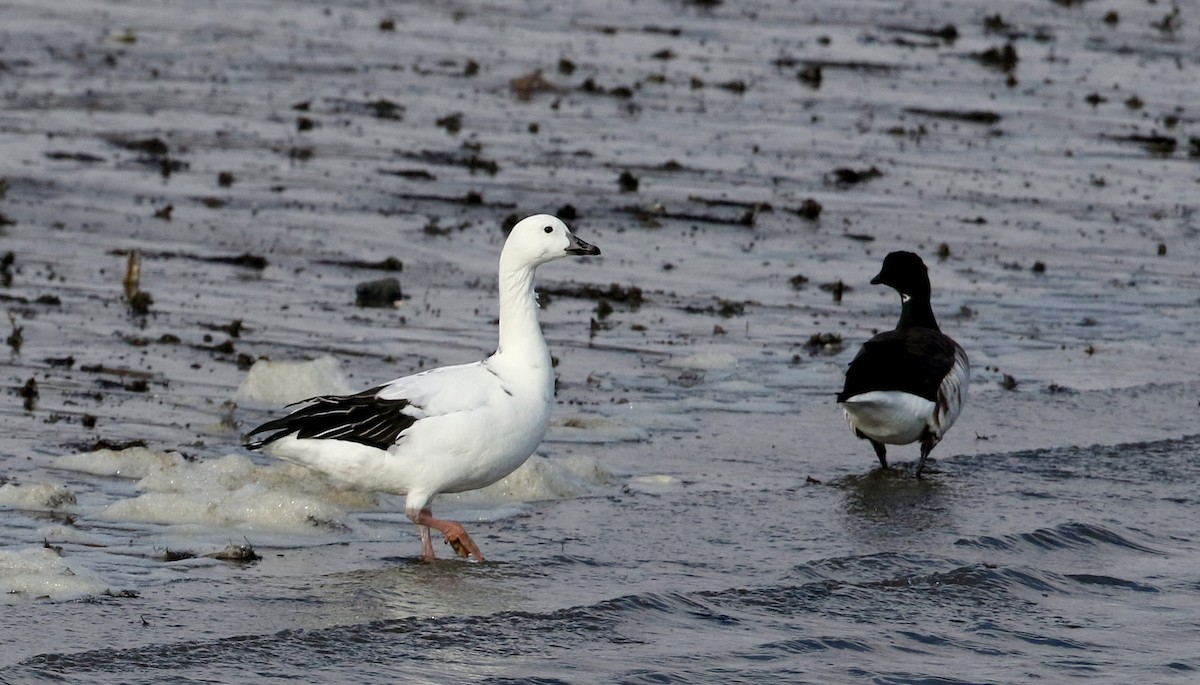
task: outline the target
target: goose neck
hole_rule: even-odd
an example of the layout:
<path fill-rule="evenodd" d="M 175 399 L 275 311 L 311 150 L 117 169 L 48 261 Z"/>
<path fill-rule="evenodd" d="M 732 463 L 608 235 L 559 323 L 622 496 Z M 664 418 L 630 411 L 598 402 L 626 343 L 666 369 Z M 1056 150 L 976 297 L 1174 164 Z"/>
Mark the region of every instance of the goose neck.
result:
<path fill-rule="evenodd" d="M 933 312 L 929 297 L 902 297 L 902 306 L 900 318 L 896 328 L 900 330 L 908 328 L 927 328 L 940 331 Z"/>
<path fill-rule="evenodd" d="M 530 267 L 518 267 L 509 269 L 501 268 L 499 282 L 499 343 L 496 354 L 530 354 L 540 359 L 548 356 L 538 317 L 536 294 L 534 290 L 534 269 Z"/>

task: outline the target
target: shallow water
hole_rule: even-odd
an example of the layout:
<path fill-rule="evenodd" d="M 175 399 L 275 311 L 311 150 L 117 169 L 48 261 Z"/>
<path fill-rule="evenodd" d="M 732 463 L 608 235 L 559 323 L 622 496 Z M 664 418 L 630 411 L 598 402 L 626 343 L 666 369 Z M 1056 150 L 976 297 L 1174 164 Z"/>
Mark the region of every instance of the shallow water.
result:
<path fill-rule="evenodd" d="M 1006 4 L 1001 29 L 985 30 L 990 2 L 912 8 L 885 3 L 589 3 L 586 9 L 531 5 L 110 3 L 6 3 L 0 34 L 0 179 L 0 251 L 15 255 L 0 296 L 11 317 L 0 447 L 0 681 L 183 682 L 306 680 L 373 682 L 765 682 L 994 683 L 1020 681 L 1192 682 L 1200 665 L 1190 647 L 1200 623 L 1200 551 L 1195 534 L 1200 279 L 1195 211 L 1200 97 L 1190 84 L 1200 23 L 1161 4 L 1121 7 L 1045 2 Z M 274 384 L 358 387 L 433 365 L 472 361 L 494 347 L 494 273 L 504 216 L 566 209 L 578 214 L 569 224 L 604 255 L 542 268 L 543 326 L 560 366 L 556 421 L 537 458 L 493 489 L 438 500 L 437 512 L 466 521 L 490 562 L 416 564 L 419 544 L 397 498 L 337 492 L 301 470 L 240 449 L 240 434 L 287 400 L 241 387 L 254 360 L 319 361 L 276 374 Z M 970 401 L 924 482 L 905 477 L 917 448 L 890 450 L 900 469 L 880 474 L 869 446 L 851 437 L 832 399 L 859 341 L 895 322 L 895 293 L 867 284 L 886 252 L 916 249 L 931 266 L 935 312 L 975 365 Z M 355 307 L 356 283 L 396 275 L 406 295 L 396 310 Z M 130 312 L 121 289 L 128 249 L 139 249 L 148 314 Z M 518 99 L 509 81 L 539 69 L 556 90 Z M 1009 41 L 1020 58 L 1008 72 L 977 57 Z M 262 559 L 241 564 L 206 556 L 249 543 Z M 815 333 L 840 334 L 843 347 L 805 348 Z M 361 267 L 390 255 L 404 263 L 399 273 Z M 824 206 L 815 222 L 794 213 L 810 197 Z M 839 185 L 836 168 L 882 175 Z M 811 64 L 822 66 L 819 88 L 796 76 Z M 623 171 L 639 179 L 637 192 L 620 191 Z M 927 34 L 951 23 L 956 40 Z M 821 286 L 847 284 L 840 302 Z"/>

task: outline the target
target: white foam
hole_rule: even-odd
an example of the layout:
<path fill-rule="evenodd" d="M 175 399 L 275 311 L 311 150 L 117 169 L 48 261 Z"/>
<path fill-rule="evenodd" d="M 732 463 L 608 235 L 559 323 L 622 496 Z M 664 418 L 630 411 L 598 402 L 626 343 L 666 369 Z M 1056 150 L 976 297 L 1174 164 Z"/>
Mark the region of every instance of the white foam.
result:
<path fill-rule="evenodd" d="M 676 477 L 665 474 L 652 474 L 648 475 L 637 476 L 630 479 L 631 483 L 659 485 L 671 485 L 681 483 Z"/>
<path fill-rule="evenodd" d="M 54 460 L 53 467 L 95 475 L 131 478 L 143 478 L 151 473 L 183 464 L 185 460 L 180 454 L 172 452 L 159 452 L 143 447 L 132 447 L 121 450 L 102 449 L 95 451 L 61 456 Z"/>
<path fill-rule="evenodd" d="M 645 401 L 620 405 L 618 415 L 622 421 L 636 425 L 647 431 L 647 434 L 671 431 L 697 431 L 697 418 L 688 403 L 664 401 Z"/>
<path fill-rule="evenodd" d="M 138 478 L 136 486 L 140 493 L 132 498 L 119 499 L 89 514 L 110 521 L 208 528 L 233 529 L 239 532 L 258 531 L 318 533 L 347 526 L 347 510 L 374 508 L 378 502 L 373 494 L 336 489 L 307 469 L 280 461 L 261 467 L 245 456 L 238 454 L 192 463 L 178 454 L 135 447 L 117 451 L 109 450 L 59 457 L 54 466 L 90 474 Z M 18 488 L 9 484 L 0 489 L 0 502 L 27 508 L 46 508 L 46 501 L 74 502 L 74 498 L 60 486 L 34 485 Z"/>
<path fill-rule="evenodd" d="M 648 431 L 638 426 L 604 417 L 584 417 L 574 416 L 553 420 L 546 440 L 565 442 L 590 443 L 626 442 L 638 442 L 650 439 Z"/>
<path fill-rule="evenodd" d="M 12 603 L 37 599 L 64 600 L 97 594 L 107 589 L 107 585 L 98 574 L 74 562 L 69 564 L 52 549 L 40 548 L 17 550 L 0 550 L 0 603 Z"/>
<path fill-rule="evenodd" d="M 111 538 L 107 538 L 102 534 L 96 534 L 88 530 L 84 530 L 75 525 L 51 524 L 37 529 L 37 536 L 53 544 L 74 544 L 92 547 L 102 547 L 107 545 L 111 542 Z"/>
<path fill-rule="evenodd" d="M 680 357 L 672 357 L 661 363 L 665 366 L 684 369 L 709 370 L 716 370 L 734 368 L 737 364 L 737 357 L 730 353 L 712 352 L 704 352 Z"/>
<path fill-rule="evenodd" d="M 249 484 L 232 491 L 206 491 L 194 493 L 146 493 L 110 504 L 105 510 L 105 517 L 113 521 L 228 528 L 243 531 L 265 530 L 291 533 L 304 532 L 321 527 L 344 525 L 345 512 L 332 504 L 314 497 L 270 490 L 260 484 Z"/>
<path fill-rule="evenodd" d="M 240 402 L 285 405 L 321 395 L 338 395 L 347 394 L 352 391 L 341 371 L 338 361 L 330 355 L 310 361 L 302 362 L 279 362 L 261 359 L 252 365 L 236 393 L 235 399 Z"/>
<path fill-rule="evenodd" d="M 613 476 L 593 458 L 579 455 L 566 456 L 549 459 L 540 455 L 534 455 L 510 475 L 491 485 L 476 491 L 438 496 L 440 500 L 448 502 L 455 506 L 466 504 L 486 504 L 526 502 L 577 497 L 607 492 L 612 486 Z"/>
<path fill-rule="evenodd" d="M 665 474 L 649 474 L 632 477 L 627 484 L 631 489 L 643 492 L 652 493 L 658 493 L 675 492 L 681 490 L 683 486 L 682 482 L 677 478 L 673 476 Z"/>
<path fill-rule="evenodd" d="M 789 397 L 776 400 L 747 398 L 728 395 L 723 395 L 717 398 L 703 397 L 694 397 L 688 398 L 688 404 L 694 412 L 717 411 L 735 413 L 747 413 L 768 415 L 787 414 L 795 411 L 796 401 Z"/>
<path fill-rule="evenodd" d="M 139 494 L 98 505 L 79 507 L 83 514 L 112 522 L 172 526 L 171 535 L 188 537 L 222 535 L 249 536 L 260 542 L 265 534 L 341 535 L 347 528 L 362 533 L 350 512 L 380 509 L 378 494 L 336 488 L 308 468 L 281 461 L 262 466 L 240 453 L 203 461 L 187 461 L 175 453 L 155 452 L 140 447 L 124 450 L 63 457 L 58 466 L 104 475 L 141 476 L 135 485 Z M 485 489 L 449 496 L 452 506 L 494 509 L 517 503 L 583 496 L 611 491 L 613 476 L 590 456 L 569 456 L 551 459 L 535 455 L 514 473 Z M 8 495 L 14 501 L 37 503 L 55 491 L 50 485 L 38 489 L 35 497 L 30 485 L 22 496 Z M 67 541 L 66 536 L 48 535 L 58 541 Z M 1 492 L 17 489 L 7 485 Z"/>
<path fill-rule="evenodd" d="M 243 455 L 234 454 L 210 461 L 173 464 L 147 474 L 136 485 L 143 493 L 133 498 L 114 502 L 105 509 L 104 516 L 115 521 L 216 527 L 243 531 L 310 532 L 331 526 L 338 527 L 347 525 L 346 509 L 374 507 L 377 502 L 372 494 L 347 491 L 333 488 L 311 471 L 282 462 L 260 467 Z"/>
<path fill-rule="evenodd" d="M 28 510 L 55 510 L 76 504 L 76 497 L 62 485 L 47 483 L 34 483 L 22 485 L 7 483 L 0 487 L 0 506 L 10 506 L 16 508 Z"/>

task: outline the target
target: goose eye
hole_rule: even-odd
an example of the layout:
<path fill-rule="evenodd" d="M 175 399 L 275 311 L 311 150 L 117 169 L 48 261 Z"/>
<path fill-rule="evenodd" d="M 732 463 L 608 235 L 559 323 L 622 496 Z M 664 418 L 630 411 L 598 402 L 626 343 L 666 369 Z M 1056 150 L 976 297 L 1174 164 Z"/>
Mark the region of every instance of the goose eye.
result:
<path fill-rule="evenodd" d="M 544 230 L 545 233 L 549 234 L 553 232 L 553 227 L 551 226 L 545 226 L 543 230 Z"/>

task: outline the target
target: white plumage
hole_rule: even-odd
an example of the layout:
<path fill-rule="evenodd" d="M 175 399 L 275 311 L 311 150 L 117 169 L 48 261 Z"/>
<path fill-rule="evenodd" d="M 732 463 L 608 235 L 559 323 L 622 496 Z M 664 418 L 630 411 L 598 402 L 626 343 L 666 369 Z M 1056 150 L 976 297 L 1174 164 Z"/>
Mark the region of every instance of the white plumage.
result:
<path fill-rule="evenodd" d="M 872 391 L 846 399 L 842 404 L 849 425 L 852 431 L 866 435 L 881 443 L 898 445 L 909 444 L 919 439 L 929 426 L 934 415 L 935 403 L 910 393 L 898 391 Z"/>
<path fill-rule="evenodd" d="M 554 385 L 550 355 L 538 321 L 534 273 L 539 264 L 571 255 L 597 255 L 600 250 L 576 238 L 562 221 L 550 215 L 535 215 L 516 224 L 505 243 L 499 265 L 499 343 L 495 353 L 479 362 L 438 368 L 394 380 L 356 395 L 321 397 L 308 400 L 308 405 L 285 417 L 266 423 L 249 433 L 273 432 L 250 448 L 266 447 L 275 456 L 310 467 L 345 487 L 406 495 L 405 514 L 420 527 L 423 561 L 434 558 L 429 528 L 440 530 L 459 556 L 483 558 L 478 548 L 458 523 L 436 519 L 430 512 L 430 502 L 437 494 L 467 491 L 487 486 L 517 469 L 540 444 L 548 428 Z"/>

